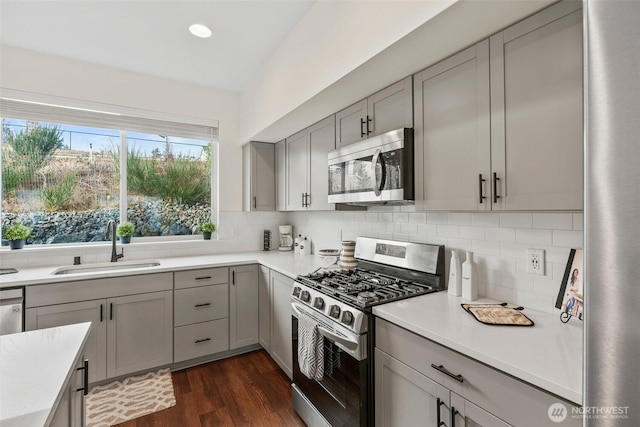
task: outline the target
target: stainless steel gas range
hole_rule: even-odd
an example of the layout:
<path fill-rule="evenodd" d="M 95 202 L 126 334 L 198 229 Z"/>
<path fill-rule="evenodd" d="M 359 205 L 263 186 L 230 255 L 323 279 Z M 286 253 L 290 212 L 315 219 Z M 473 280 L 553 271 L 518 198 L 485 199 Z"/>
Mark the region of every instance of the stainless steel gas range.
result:
<path fill-rule="evenodd" d="M 291 299 L 292 303 L 293 382 L 292 389 L 294 409 L 309 426 L 362 426 L 373 425 L 374 419 L 373 401 L 374 396 L 373 365 L 374 332 L 375 324 L 371 311 L 373 306 L 438 291 L 444 289 L 444 246 L 411 243 L 358 237 L 356 245 L 355 256 L 358 261 L 358 267 L 352 270 L 324 269 L 296 278 Z M 305 325 L 313 324 L 322 341 L 322 356 L 320 362 L 320 375 L 309 377 L 302 372 L 298 355 L 299 335 L 299 320 L 303 315 Z"/>

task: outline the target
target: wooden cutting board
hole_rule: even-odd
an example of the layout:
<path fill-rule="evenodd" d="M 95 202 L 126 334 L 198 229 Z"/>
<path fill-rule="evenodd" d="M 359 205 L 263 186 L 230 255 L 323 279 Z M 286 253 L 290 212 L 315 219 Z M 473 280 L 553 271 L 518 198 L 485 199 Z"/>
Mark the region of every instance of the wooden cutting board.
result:
<path fill-rule="evenodd" d="M 506 303 L 501 304 L 461 304 L 462 308 L 470 314 L 480 322 L 485 324 L 494 325 L 517 326 L 533 326 L 534 322 L 522 313 L 522 307 L 514 308 L 506 307 Z"/>

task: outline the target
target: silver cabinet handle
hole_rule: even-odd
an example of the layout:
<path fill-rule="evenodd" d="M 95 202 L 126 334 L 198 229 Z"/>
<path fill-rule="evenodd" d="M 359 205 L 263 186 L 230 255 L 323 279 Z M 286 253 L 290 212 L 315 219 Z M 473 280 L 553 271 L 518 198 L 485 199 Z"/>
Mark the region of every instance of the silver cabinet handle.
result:
<path fill-rule="evenodd" d="M 462 383 L 464 380 L 462 376 L 463 375 L 457 374 L 457 375 L 452 373 L 446 369 L 443 365 L 439 365 L 431 364 L 431 367 L 458 381 Z"/>

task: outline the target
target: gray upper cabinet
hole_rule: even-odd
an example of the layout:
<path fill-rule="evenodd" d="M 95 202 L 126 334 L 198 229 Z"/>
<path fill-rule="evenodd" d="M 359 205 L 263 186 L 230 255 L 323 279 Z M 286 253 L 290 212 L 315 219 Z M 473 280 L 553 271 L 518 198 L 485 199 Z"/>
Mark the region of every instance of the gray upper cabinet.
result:
<path fill-rule="evenodd" d="M 275 144 L 275 160 L 276 182 L 276 211 L 287 211 L 286 198 L 286 188 L 287 184 L 286 165 L 286 140 L 282 140 Z"/>
<path fill-rule="evenodd" d="M 560 2 L 490 38 L 491 116 L 491 157 L 492 169 L 499 181 L 494 184 L 497 191 L 492 201 L 495 207 L 506 210 L 579 210 L 583 208 L 583 90 L 582 23 L 581 2 Z"/>
<path fill-rule="evenodd" d="M 243 205 L 245 211 L 274 211 L 276 208 L 276 176 L 275 145 L 273 144 L 253 141 L 243 147 L 243 164 L 244 172 Z"/>
<path fill-rule="evenodd" d="M 419 73 L 414 76 L 416 175 L 416 207 L 425 210 L 526 210 L 581 210 L 583 205 L 582 90 L 582 22 L 579 2 L 561 2 Z"/>
<path fill-rule="evenodd" d="M 337 147 L 343 146 L 364 139 L 384 133 L 391 130 L 405 127 L 412 128 L 413 122 L 412 77 L 410 76 L 335 114 L 336 126 L 336 134 L 335 139 Z"/>
<path fill-rule="evenodd" d="M 490 159 L 491 142 L 490 130 L 489 65 L 489 41 L 485 40 L 419 73 L 414 76 L 415 126 L 414 132 L 415 142 L 416 205 L 419 209 L 432 210 L 483 210 L 490 209 L 488 182 L 491 168 Z M 481 200 L 480 191 L 485 198 Z"/>
<path fill-rule="evenodd" d="M 333 115 L 286 139 L 285 161 L 286 165 L 286 211 L 309 210 L 333 210 L 336 205 L 328 203 L 328 153 L 335 148 L 335 119 Z"/>

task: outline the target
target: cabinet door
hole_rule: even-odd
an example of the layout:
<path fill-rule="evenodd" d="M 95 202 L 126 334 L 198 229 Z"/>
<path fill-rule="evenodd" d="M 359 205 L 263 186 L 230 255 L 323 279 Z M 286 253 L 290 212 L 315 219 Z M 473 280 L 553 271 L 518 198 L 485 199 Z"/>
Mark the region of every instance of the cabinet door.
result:
<path fill-rule="evenodd" d="M 249 265 L 230 268 L 230 300 L 229 304 L 230 308 L 230 349 L 233 349 L 249 345 L 258 343 L 259 339 L 258 286 L 258 265 Z"/>
<path fill-rule="evenodd" d="M 286 140 L 282 140 L 276 144 L 275 150 L 276 174 L 276 211 L 286 211 L 287 207 L 286 202 L 287 174 L 286 173 Z"/>
<path fill-rule="evenodd" d="M 259 296 L 259 302 L 258 306 L 259 316 L 259 342 L 265 350 L 270 351 L 271 332 L 270 329 L 271 322 L 270 277 L 270 269 L 260 265 L 258 278 Z"/>
<path fill-rule="evenodd" d="M 490 151 L 489 44 L 486 40 L 445 60 L 414 76 L 415 90 L 414 94 L 416 118 L 415 132 L 416 194 L 418 208 L 426 210 L 483 210 L 491 208 L 489 193 Z"/>
<path fill-rule="evenodd" d="M 376 348 L 375 355 L 375 423 L 379 427 L 430 425 L 439 426 L 441 421 L 449 420 L 449 390 L 382 351 Z"/>
<path fill-rule="evenodd" d="M 364 99 L 348 107 L 335 114 L 335 143 L 338 148 L 361 140 L 367 137 L 366 129 L 367 99 Z"/>
<path fill-rule="evenodd" d="M 574 210 L 583 208 L 583 100 L 582 15 L 579 2 L 561 2 L 490 38 L 492 145 L 492 168 L 500 180 L 497 184 L 499 200 L 493 207 L 509 210 Z"/>
<path fill-rule="evenodd" d="M 272 308 L 271 333 L 271 356 L 291 380 L 292 377 L 292 320 L 291 297 L 293 284 L 294 280 L 274 271 L 271 271 L 270 279 L 271 287 Z"/>
<path fill-rule="evenodd" d="M 30 308 L 26 310 L 26 330 L 42 329 L 91 321 L 92 325 L 85 347 L 85 357 L 90 360 L 89 382 L 93 383 L 107 378 L 106 361 L 106 348 L 107 338 L 106 317 L 107 301 L 103 300 L 97 300 Z"/>
<path fill-rule="evenodd" d="M 309 190 L 309 195 L 307 201 L 309 210 L 334 210 L 335 204 L 328 203 L 328 153 L 335 148 L 335 119 L 333 115 L 308 128 L 308 134 L 310 157 Z"/>
<path fill-rule="evenodd" d="M 251 211 L 275 211 L 275 148 L 273 144 L 265 143 L 251 142 L 251 197 Z"/>
<path fill-rule="evenodd" d="M 451 392 L 451 410 L 455 422 L 450 424 L 462 427 L 509 427 L 512 425 L 507 423 L 488 412 L 466 400 L 455 393 Z M 525 411 L 526 407 L 523 407 L 523 411 Z"/>
<path fill-rule="evenodd" d="M 413 106 L 412 77 L 410 76 L 378 92 L 367 99 L 367 117 L 364 119 L 370 121 L 364 126 L 367 133 L 367 137 L 378 135 L 399 128 L 413 128 Z"/>
<path fill-rule="evenodd" d="M 309 154 L 308 135 L 306 129 L 286 139 L 287 188 L 287 198 L 286 196 L 287 211 L 306 210 L 303 204 L 304 195 L 308 192 Z"/>
<path fill-rule="evenodd" d="M 107 377 L 114 377 L 172 363 L 173 355 L 173 291 L 158 292 L 112 298 L 107 300 L 108 309 L 107 336 Z"/>

